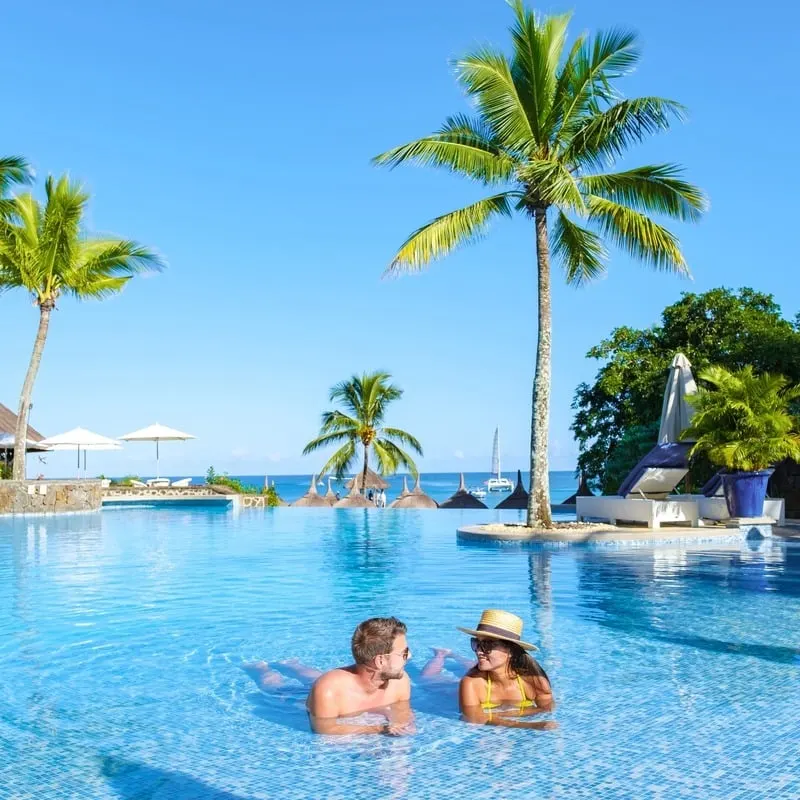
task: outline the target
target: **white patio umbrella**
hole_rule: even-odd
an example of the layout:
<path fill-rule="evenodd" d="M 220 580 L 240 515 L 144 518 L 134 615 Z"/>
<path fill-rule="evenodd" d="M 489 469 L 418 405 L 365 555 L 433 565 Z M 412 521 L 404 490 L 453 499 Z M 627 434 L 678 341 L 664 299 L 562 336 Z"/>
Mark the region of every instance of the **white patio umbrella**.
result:
<path fill-rule="evenodd" d="M 663 401 L 661 420 L 658 438 L 658 443 L 662 444 L 680 441 L 680 434 L 690 423 L 694 410 L 686 398 L 697 393 L 697 387 L 691 369 L 691 364 L 683 354 L 677 353 L 672 362 Z"/>
<path fill-rule="evenodd" d="M 118 441 L 93 432 L 81 427 L 77 427 L 67 432 L 39 441 L 39 445 L 53 451 L 68 450 L 77 450 L 77 462 L 78 470 L 80 474 L 81 451 L 84 455 L 84 473 L 86 469 L 86 452 L 90 450 L 118 450 L 122 448 Z"/>
<path fill-rule="evenodd" d="M 157 423 L 120 437 L 120 439 L 127 441 L 154 441 L 156 444 L 156 478 L 160 477 L 159 466 L 159 445 L 160 441 L 183 441 L 197 438 L 194 436 Z"/>

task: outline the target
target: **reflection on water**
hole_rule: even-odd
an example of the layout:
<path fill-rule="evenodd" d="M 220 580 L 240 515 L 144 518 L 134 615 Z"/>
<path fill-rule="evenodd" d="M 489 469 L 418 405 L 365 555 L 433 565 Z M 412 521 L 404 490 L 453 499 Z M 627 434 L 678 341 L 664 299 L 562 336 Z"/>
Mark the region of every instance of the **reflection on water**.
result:
<path fill-rule="evenodd" d="M 427 797 L 460 793 L 479 800 L 517 795 L 578 797 L 601 785 L 608 797 L 648 797 L 656 784 L 668 795 L 720 799 L 735 795 L 787 797 L 793 768 L 785 747 L 796 740 L 796 709 L 799 703 L 797 620 L 800 616 L 800 548 L 777 542 L 615 549 L 467 546 L 456 541 L 455 526 L 479 521 L 481 512 L 391 514 L 368 510 L 254 510 L 235 515 L 212 509 L 119 510 L 86 516 L 0 522 L 0 766 L 3 790 L 13 797 L 61 800 L 64 796 L 112 798 L 242 798 Z M 242 669 L 243 662 L 290 659 L 324 669 L 348 663 L 351 631 L 364 618 L 389 612 L 405 620 L 414 657 L 409 667 L 419 734 L 408 739 L 332 740 L 310 734 L 304 704 L 307 686 L 294 680 L 271 692 L 261 691 Z M 439 682 L 424 682 L 419 674 L 433 647 L 470 656 L 469 641 L 455 626 L 474 624 L 483 608 L 500 607 L 519 614 L 556 691 L 558 731 L 546 734 L 471 726 L 460 721 L 457 706 L 458 669 L 452 661 Z M 747 770 L 732 769 L 743 757 L 742 729 L 760 731 L 746 740 Z"/>

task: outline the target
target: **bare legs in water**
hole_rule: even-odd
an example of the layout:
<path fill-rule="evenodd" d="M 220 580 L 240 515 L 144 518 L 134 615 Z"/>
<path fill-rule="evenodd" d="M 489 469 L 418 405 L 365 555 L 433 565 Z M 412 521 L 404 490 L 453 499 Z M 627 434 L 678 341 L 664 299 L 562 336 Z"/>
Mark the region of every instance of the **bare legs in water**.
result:
<path fill-rule="evenodd" d="M 311 683 L 321 675 L 321 671 L 303 664 L 297 658 L 292 658 L 277 663 L 281 671 L 276 670 L 264 661 L 243 663 L 241 668 L 252 677 L 258 687 L 265 691 L 276 687 L 285 685 L 287 680 L 287 672 L 293 677 L 305 684 Z"/>
<path fill-rule="evenodd" d="M 436 678 L 440 676 L 444 668 L 447 659 L 456 662 L 461 669 L 465 672 L 473 667 L 475 663 L 474 659 L 468 659 L 445 648 L 433 648 L 433 655 L 421 670 L 420 677 L 426 679 Z"/>

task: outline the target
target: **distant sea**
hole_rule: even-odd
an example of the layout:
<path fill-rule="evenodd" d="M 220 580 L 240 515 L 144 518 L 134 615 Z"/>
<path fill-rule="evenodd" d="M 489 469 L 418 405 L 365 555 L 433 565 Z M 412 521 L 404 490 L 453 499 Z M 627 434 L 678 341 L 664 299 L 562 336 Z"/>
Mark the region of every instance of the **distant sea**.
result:
<path fill-rule="evenodd" d="M 438 502 L 442 502 L 452 495 L 458 488 L 461 473 L 422 473 L 420 477 L 422 490 Z M 312 475 L 275 475 L 269 474 L 270 485 L 274 481 L 276 489 L 283 500 L 290 503 L 299 498 L 308 491 Z M 552 503 L 560 503 L 577 490 L 577 481 L 571 471 L 550 471 L 550 494 Z M 490 476 L 484 472 L 472 472 L 463 474 L 467 488 L 482 486 Z M 396 475 L 386 479 L 390 486 L 387 492 L 387 501 L 391 501 L 402 491 L 403 475 Z M 246 484 L 259 488 L 263 487 L 267 476 L 263 475 L 230 475 Z M 493 492 L 481 500 L 492 509 L 509 493 Z M 333 489 L 343 496 L 348 494 L 344 484 L 349 477 L 343 481 L 332 480 Z M 529 473 L 522 472 L 523 486 L 529 488 Z M 205 482 L 205 476 L 192 477 L 192 484 L 201 484 Z M 327 491 L 327 479 L 323 485 L 317 485 L 318 491 L 323 494 Z M 517 474 L 505 473 L 504 475 L 515 483 Z M 408 475 L 409 489 L 413 488 L 413 479 Z M 171 478 L 173 480 L 188 477 L 184 475 L 178 475 Z"/>

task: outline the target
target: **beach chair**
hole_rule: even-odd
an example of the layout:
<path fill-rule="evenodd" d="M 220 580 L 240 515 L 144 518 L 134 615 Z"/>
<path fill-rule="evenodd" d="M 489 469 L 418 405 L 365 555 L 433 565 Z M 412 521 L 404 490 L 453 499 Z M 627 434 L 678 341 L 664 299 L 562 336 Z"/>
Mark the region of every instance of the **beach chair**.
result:
<path fill-rule="evenodd" d="M 179 480 L 173 481 L 171 484 L 172 487 L 177 487 L 182 488 L 190 486 L 192 478 L 185 478 Z"/>
<path fill-rule="evenodd" d="M 166 488 L 170 486 L 170 482 L 168 478 L 155 478 L 153 479 L 149 479 L 146 483 L 147 487 L 152 488 Z"/>
<path fill-rule="evenodd" d="M 606 520 L 612 524 L 619 522 L 636 522 L 646 524 L 649 528 L 658 529 L 662 523 L 677 523 L 695 527 L 699 525 L 700 511 L 698 499 L 693 496 L 673 496 L 672 493 L 688 471 L 688 452 L 693 444 L 686 442 L 659 444 L 644 456 L 622 483 L 616 496 L 576 497 L 576 516 L 579 521 L 589 519 Z"/>
<path fill-rule="evenodd" d="M 137 488 L 147 488 L 147 484 L 141 481 L 137 480 L 131 480 L 130 482 L 130 486 Z"/>

